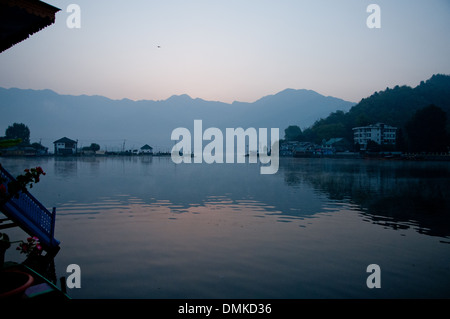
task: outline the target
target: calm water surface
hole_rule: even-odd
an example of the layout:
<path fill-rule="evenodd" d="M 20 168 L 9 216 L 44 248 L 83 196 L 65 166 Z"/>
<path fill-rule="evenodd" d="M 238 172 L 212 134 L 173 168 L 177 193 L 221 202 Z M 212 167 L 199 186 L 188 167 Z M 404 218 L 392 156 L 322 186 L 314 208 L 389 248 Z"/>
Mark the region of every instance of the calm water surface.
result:
<path fill-rule="evenodd" d="M 61 249 L 55 259 L 56 277 L 67 276 L 66 266 L 75 263 L 81 267 L 81 288 L 67 291 L 74 298 L 393 298 L 450 298 L 450 163 L 325 159 L 304 159 L 282 158 L 279 171 L 274 175 L 260 175 L 258 164 L 173 164 L 169 157 L 121 157 L 53 158 L 23 159 L 1 158 L 1 164 L 14 175 L 20 174 L 24 168 L 40 165 L 48 173 L 31 191 L 47 208 L 57 207 L 57 215 L 55 237 L 61 241 Z M 366 267 L 377 263 L 381 269 L 381 289 L 368 289 Z M 6 260 L 24 258 L 10 248 Z M 23 236 L 13 229 L 12 237 Z"/>

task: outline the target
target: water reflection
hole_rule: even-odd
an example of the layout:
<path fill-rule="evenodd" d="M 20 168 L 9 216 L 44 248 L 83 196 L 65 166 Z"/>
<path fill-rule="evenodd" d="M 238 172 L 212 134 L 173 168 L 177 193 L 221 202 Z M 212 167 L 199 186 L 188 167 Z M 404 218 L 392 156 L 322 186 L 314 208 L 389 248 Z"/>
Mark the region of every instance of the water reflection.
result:
<path fill-rule="evenodd" d="M 281 159 L 279 172 L 274 175 L 261 175 L 258 165 L 245 164 L 233 165 L 176 165 L 168 158 L 120 157 L 94 157 L 90 158 L 63 158 L 1 159 L 3 165 L 14 174 L 20 173 L 25 167 L 42 166 L 47 174 L 32 192 L 47 207 L 57 206 L 56 236 L 63 244 L 56 261 L 57 272 L 65 275 L 67 264 L 78 263 L 83 270 L 84 289 L 70 291 L 74 298 L 274 298 L 419 297 L 434 296 L 447 298 L 450 294 L 448 245 L 449 227 L 449 164 L 319 159 Z M 366 289 L 366 266 L 371 263 L 381 264 L 383 271 L 383 289 L 377 291 Z"/>
<path fill-rule="evenodd" d="M 54 160 L 54 168 L 53 168 L 56 175 L 61 177 L 62 178 L 68 178 L 73 177 L 77 175 L 78 166 L 78 162 L 73 160 L 73 158 L 60 157 L 56 157 Z"/>
<path fill-rule="evenodd" d="M 307 160 L 295 159 L 282 161 L 280 169 L 283 173 L 286 184 L 292 187 L 297 187 L 305 183 L 324 194 L 330 199 L 356 204 L 363 215 L 368 217 L 364 220 L 395 229 L 406 229 L 411 227 L 424 234 L 443 237 L 450 236 L 450 163 L 436 162 L 414 162 L 347 160 L 325 159 Z"/>
<path fill-rule="evenodd" d="M 412 228 L 423 234 L 445 237 L 450 236 L 450 162 L 403 162 L 397 161 L 281 158 L 279 173 L 271 176 L 259 174 L 259 165 L 245 164 L 229 165 L 187 164 L 176 165 L 169 158 L 145 156 L 126 156 L 122 157 L 101 157 L 13 159 L 2 160 L 6 168 L 17 174 L 25 168 L 40 164 L 47 173 L 44 180 L 33 191 L 46 206 L 64 210 L 63 214 L 83 205 L 92 206 L 89 210 L 83 209 L 78 212 L 96 214 L 110 207 L 126 207 L 140 201 L 142 205 L 168 207 L 173 214 L 172 218 L 181 213 L 194 212 L 196 207 L 221 207 L 221 203 L 236 207 L 244 206 L 257 212 L 256 216 L 269 215 L 279 216 L 278 221 L 283 222 L 312 217 L 319 213 L 354 209 L 364 216 L 363 220 L 394 229 L 405 229 Z"/>

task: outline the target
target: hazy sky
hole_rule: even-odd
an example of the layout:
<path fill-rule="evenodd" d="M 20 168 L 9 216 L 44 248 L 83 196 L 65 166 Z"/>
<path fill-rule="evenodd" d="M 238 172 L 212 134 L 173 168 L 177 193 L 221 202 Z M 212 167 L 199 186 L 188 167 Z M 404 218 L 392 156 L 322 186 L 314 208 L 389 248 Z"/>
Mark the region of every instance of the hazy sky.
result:
<path fill-rule="evenodd" d="M 306 89 L 356 102 L 376 91 L 402 84 L 415 86 L 435 73 L 450 74 L 450 0 L 413 1 L 409 0 L 312 0 L 308 1 L 294 0 L 212 0 L 198 1 L 194 0 L 72 1 L 45 0 L 62 10 L 56 14 L 56 23 L 0 54 L 0 86 L 37 89 L 51 89 L 61 94 L 82 95 L 101 95 L 116 99 L 165 99 L 175 94 L 188 94 L 192 97 L 229 102 L 236 100 L 252 102 L 263 96 L 276 93 L 286 88 Z M 369 29 L 366 24 L 367 5 L 377 3 L 381 9 L 381 29 Z M 72 2 L 81 7 L 81 28 L 68 29 L 66 21 L 70 14 L 65 11 Z"/>

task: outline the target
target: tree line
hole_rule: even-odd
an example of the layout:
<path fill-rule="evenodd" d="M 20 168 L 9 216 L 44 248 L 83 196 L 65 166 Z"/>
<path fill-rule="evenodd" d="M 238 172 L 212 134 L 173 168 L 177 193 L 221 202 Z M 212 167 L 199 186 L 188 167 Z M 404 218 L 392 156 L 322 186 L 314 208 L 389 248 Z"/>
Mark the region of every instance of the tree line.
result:
<path fill-rule="evenodd" d="M 5 136 L 0 137 L 0 148 L 7 148 L 16 146 L 20 147 L 24 147 L 28 146 L 32 147 L 37 150 L 46 148 L 40 144 L 36 142 L 30 144 L 30 130 L 26 124 L 20 123 L 15 123 L 7 127 L 5 131 Z M 97 151 L 100 149 L 100 145 L 92 142 L 90 146 L 83 147 L 82 151 Z"/>
<path fill-rule="evenodd" d="M 36 149 L 44 148 L 40 143 L 34 143 L 30 144 L 30 129 L 25 124 L 21 123 L 15 123 L 7 127 L 5 131 L 5 136 L 0 137 L 0 148 L 6 148 L 16 146 L 30 146 Z"/>

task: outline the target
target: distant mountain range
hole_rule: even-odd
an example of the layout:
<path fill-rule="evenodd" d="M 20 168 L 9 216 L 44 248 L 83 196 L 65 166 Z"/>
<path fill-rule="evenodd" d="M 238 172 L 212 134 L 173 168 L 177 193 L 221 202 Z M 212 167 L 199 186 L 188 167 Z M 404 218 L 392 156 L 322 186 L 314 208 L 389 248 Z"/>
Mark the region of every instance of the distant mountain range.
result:
<path fill-rule="evenodd" d="M 316 121 L 338 110 L 348 111 L 355 103 L 332 97 L 326 97 L 314 91 L 287 89 L 276 94 L 264 97 L 252 103 L 239 102 L 227 103 L 208 101 L 199 98 L 193 99 L 187 95 L 176 95 L 164 100 L 156 101 L 148 100 L 134 101 L 126 99 L 120 100 L 113 100 L 100 96 L 82 96 L 61 95 L 49 90 L 29 90 L 13 88 L 9 89 L 0 88 L 0 136 L 4 134 L 5 129 L 14 123 L 23 123 L 29 127 L 31 134 L 31 142 L 40 142 L 52 151 L 54 141 L 64 136 L 79 141 L 79 146 L 88 146 L 92 143 L 99 143 L 102 149 L 119 150 L 125 145 L 125 149 L 139 148 L 145 144 L 153 146 L 155 150 L 168 151 L 174 143 L 170 138 L 172 131 L 178 127 L 185 127 L 193 131 L 193 121 L 200 118 L 203 122 L 203 127 L 217 127 L 221 129 L 231 127 L 280 128 L 280 138 L 284 137 L 284 129 L 291 125 L 297 125 L 303 128 L 309 127 Z"/>

